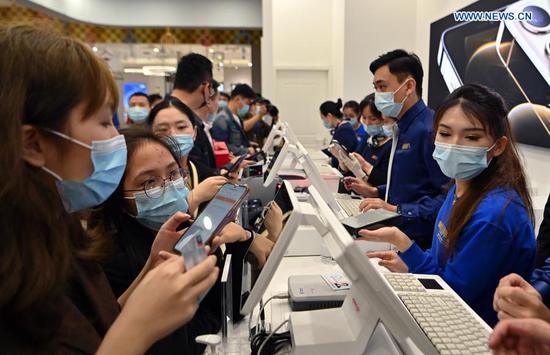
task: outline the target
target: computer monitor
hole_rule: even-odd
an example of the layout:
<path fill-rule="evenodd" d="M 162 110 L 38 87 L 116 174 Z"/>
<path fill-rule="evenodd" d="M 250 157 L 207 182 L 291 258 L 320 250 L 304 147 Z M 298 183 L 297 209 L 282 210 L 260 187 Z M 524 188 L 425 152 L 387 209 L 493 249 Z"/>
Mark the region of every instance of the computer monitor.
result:
<path fill-rule="evenodd" d="M 278 137 L 282 137 L 284 134 L 283 127 L 284 127 L 282 122 L 279 122 L 274 125 L 273 126 L 261 150 L 267 154 L 273 154 L 274 146 L 276 145 L 274 140 Z"/>
<path fill-rule="evenodd" d="M 277 176 L 288 154 L 292 154 L 294 158 L 302 167 L 305 172 L 306 177 L 310 180 L 311 184 L 319 191 L 333 210 L 342 217 L 345 215 L 342 209 L 331 192 L 327 184 L 323 179 L 317 167 L 311 158 L 308 152 L 303 145 L 299 141 L 295 145 L 290 143 L 287 137 L 284 137 L 285 143 L 279 152 L 273 157 L 264 174 L 264 186 L 267 186 L 272 183 Z"/>
<path fill-rule="evenodd" d="M 426 354 L 437 353 L 433 345 L 408 311 L 380 272 L 361 251 L 353 239 L 339 221 L 337 217 L 325 201 L 322 195 L 314 187 L 310 187 L 309 192 L 320 218 L 330 233 L 325 234 L 324 239 L 332 255 L 353 283 L 352 287 L 358 290 L 358 294 L 363 296 L 368 304 L 370 319 L 379 319 L 388 329 L 405 353 L 415 353 L 417 349 Z M 345 310 L 346 302 L 342 308 Z"/>
<path fill-rule="evenodd" d="M 270 186 L 277 176 L 279 171 L 281 168 L 291 147 L 286 138 L 283 138 L 284 143 L 281 149 L 274 154 L 269 163 L 264 173 L 264 187 Z"/>
<path fill-rule="evenodd" d="M 283 212 L 283 227 L 267 260 L 253 285 L 249 295 L 241 309 L 241 314 L 244 315 L 251 313 L 255 306 L 259 303 L 280 263 L 289 245 L 301 222 L 301 212 L 299 203 L 289 182 L 283 181 L 281 186 L 276 195 L 275 200 Z"/>

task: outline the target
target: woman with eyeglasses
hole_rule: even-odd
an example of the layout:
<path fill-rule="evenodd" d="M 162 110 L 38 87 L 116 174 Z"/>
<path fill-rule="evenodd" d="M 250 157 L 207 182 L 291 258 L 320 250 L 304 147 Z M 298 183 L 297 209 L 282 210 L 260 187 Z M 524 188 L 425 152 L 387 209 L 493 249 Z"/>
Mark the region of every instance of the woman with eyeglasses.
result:
<path fill-rule="evenodd" d="M 112 195 L 100 206 L 93 210 L 88 220 L 88 231 L 92 238 L 113 240 L 104 250 L 105 259 L 103 265 L 108 280 L 116 296 L 120 295 L 140 271 L 146 261 L 147 250 L 151 248 L 155 235 L 162 224 L 178 211 L 187 212 L 190 207 L 190 193 L 187 183 L 189 177 L 185 169 L 180 166 L 176 143 L 165 137 L 161 137 L 142 129 L 129 129 L 121 131 L 126 141 L 127 149 L 127 165 L 120 183 Z M 210 291 L 201 303 L 196 314 L 188 324 L 152 346 L 148 353 L 166 354 L 184 351 L 188 353 L 200 353 L 205 349 L 193 341 L 195 337 L 202 334 L 218 333 L 221 319 L 219 282 Z M 225 242 L 229 243 L 250 238 L 239 225 L 230 224 L 215 239 L 212 245 L 217 246 Z M 218 251 L 218 267 L 223 262 Z M 197 204 L 204 201 L 195 200 Z M 180 225 L 178 230 L 184 226 Z"/>

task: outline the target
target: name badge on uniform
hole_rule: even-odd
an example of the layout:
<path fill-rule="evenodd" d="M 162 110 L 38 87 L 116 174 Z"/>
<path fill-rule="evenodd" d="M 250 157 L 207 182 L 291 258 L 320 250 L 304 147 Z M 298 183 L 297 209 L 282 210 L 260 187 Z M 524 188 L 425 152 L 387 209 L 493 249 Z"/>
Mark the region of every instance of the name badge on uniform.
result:
<path fill-rule="evenodd" d="M 404 143 L 403 145 L 402 143 L 401 149 L 404 150 L 409 150 L 411 147 L 410 143 Z"/>

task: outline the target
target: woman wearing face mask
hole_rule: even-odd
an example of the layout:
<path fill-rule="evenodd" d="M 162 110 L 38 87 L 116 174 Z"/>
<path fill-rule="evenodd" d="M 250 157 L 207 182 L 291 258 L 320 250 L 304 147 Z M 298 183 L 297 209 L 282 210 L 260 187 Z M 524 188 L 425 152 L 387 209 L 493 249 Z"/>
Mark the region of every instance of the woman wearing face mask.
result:
<path fill-rule="evenodd" d="M 324 127 L 333 131 L 332 139 L 338 141 L 338 143 L 346 148 L 348 152 L 354 152 L 357 146 L 357 137 L 351 124 L 343 119 L 344 117 L 341 111 L 342 105 L 342 100 L 338 98 L 337 102 L 327 101 L 320 105 L 320 116 Z M 339 166 L 337 158 L 333 157 L 331 163 L 334 168 Z"/>
<path fill-rule="evenodd" d="M 378 186 L 386 183 L 387 179 L 387 174 L 391 149 L 391 138 L 392 130 L 395 120 L 391 118 L 385 117 L 377 110 L 374 101 L 374 94 L 370 94 L 360 103 L 361 115 L 368 135 L 361 143 L 355 152 L 352 153 L 359 162 L 363 171 L 367 174 L 367 180 L 362 180 L 352 176 L 344 178 L 344 185 L 347 190 L 352 190 L 361 195 L 361 192 L 369 186 Z M 344 166 L 346 170 L 349 168 Z"/>
<path fill-rule="evenodd" d="M 395 245 L 400 252 L 399 256 L 393 252 L 374 252 L 368 256 L 381 258 L 380 265 L 388 267 L 391 271 L 434 274 L 439 274 L 489 325 L 494 326 L 498 318 L 492 306 L 493 295 L 501 277 L 513 272 L 525 277 L 529 277 L 534 267 L 535 243 L 533 227 L 533 212 L 524 174 L 515 146 L 511 139 L 506 107 L 500 95 L 481 85 L 471 84 L 459 88 L 447 97 L 436 113 L 434 124 L 436 133 L 434 157 L 445 174 L 454 180 L 436 219 L 432 244 L 432 248 L 424 252 L 397 228 L 383 228 L 376 231 L 361 231 L 360 235 L 368 240 L 389 242 Z"/>
<path fill-rule="evenodd" d="M 147 256 L 147 261 L 137 277 L 117 302 L 97 261 L 102 252 L 105 240 L 91 238 L 82 228 L 80 221 L 74 212 L 100 204 L 109 197 L 119 183 L 126 165 L 126 143 L 113 126 L 111 118 L 118 101 L 117 88 L 108 68 L 85 44 L 54 33 L 27 26 L 0 28 L 0 82 L 0 98 L 9 104 L 4 107 L 5 115 L 0 124 L 3 148 L 0 152 L 1 177 L 0 204 L 7 207 L 0 219 L 1 244 L 0 275 L 2 294 L 0 298 L 0 353 L 65 353 L 130 354 L 143 353 L 155 342 L 190 320 L 198 307 L 196 299 L 213 285 L 218 275 L 213 256 L 185 273 L 182 258 L 168 253 L 179 236 L 175 228 L 188 218 L 183 213 L 176 214 L 161 227 Z"/>
<path fill-rule="evenodd" d="M 189 153 L 193 147 L 193 144 L 196 137 L 196 122 L 192 119 L 193 115 L 192 111 L 178 99 L 173 97 L 169 97 L 154 107 L 147 120 L 147 124 L 152 130 L 154 134 L 164 136 L 170 136 L 177 145 L 179 152 L 179 162 L 181 166 L 188 174 L 188 186 L 192 190 L 189 196 L 190 211 L 195 215 L 199 204 L 197 201 L 209 201 L 223 184 L 227 182 L 227 179 L 221 176 L 210 177 L 201 182 L 199 180 L 197 167 L 189 158 Z"/>
<path fill-rule="evenodd" d="M 353 100 L 349 100 L 344 104 L 343 109 L 344 119 L 348 121 L 354 129 L 357 136 L 357 140 L 359 144 L 364 138 L 367 134 L 365 128 L 360 119 L 361 115 L 360 104 Z"/>
<path fill-rule="evenodd" d="M 193 142 L 196 136 L 196 129 L 194 120 L 190 120 L 193 112 L 176 98 L 168 98 L 165 101 L 155 107 L 152 111 L 148 119 L 148 124 L 151 128 L 154 134 L 164 136 L 170 136 L 172 140 L 176 142 L 179 150 L 179 162 L 182 168 L 189 173 L 187 178 L 188 184 L 191 190 L 188 197 L 189 209 L 192 213 L 196 217 L 198 206 L 202 203 L 211 199 L 223 184 L 227 182 L 227 179 L 221 176 L 210 177 L 199 183 L 197 170 L 194 164 L 188 157 L 189 152 L 192 148 Z M 258 258 L 263 258 L 268 256 L 272 247 L 262 237 L 250 244 L 250 251 Z"/>
<path fill-rule="evenodd" d="M 121 294 L 144 265 L 155 234 L 161 225 L 172 215 L 178 211 L 187 211 L 190 193 L 186 185 L 187 174 L 178 162 L 177 144 L 171 142 L 171 138 L 157 136 L 148 131 L 135 129 L 121 131 L 126 139 L 128 150 L 128 163 L 120 185 L 105 203 L 94 210 L 88 221 L 89 233 L 97 238 L 106 237 L 114 241 L 110 258 L 104 262 L 104 268 L 115 295 Z M 193 341 L 197 335 L 215 333 L 219 331 L 221 317 L 219 284 L 216 285 L 201 303 L 199 310 L 190 323 L 162 341 L 157 343 L 148 352 L 164 354 L 185 349 L 186 353 L 201 353 L 205 348 Z M 250 246 L 249 235 L 239 226 L 232 223 L 225 227 L 213 245 L 243 241 L 245 245 L 243 253 Z M 234 249 L 231 244 L 226 244 L 230 253 Z"/>

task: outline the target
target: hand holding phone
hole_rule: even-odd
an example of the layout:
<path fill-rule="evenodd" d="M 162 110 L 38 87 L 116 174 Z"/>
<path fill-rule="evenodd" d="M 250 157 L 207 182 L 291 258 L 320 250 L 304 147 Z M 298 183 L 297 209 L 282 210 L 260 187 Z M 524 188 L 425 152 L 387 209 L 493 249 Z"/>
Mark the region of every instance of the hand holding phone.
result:
<path fill-rule="evenodd" d="M 221 187 L 218 192 L 196 219 L 175 244 L 174 250 L 182 254 L 187 253 L 189 256 L 185 258 L 186 264 L 189 262 L 190 267 L 195 266 L 194 262 L 198 260 L 199 262 L 206 257 L 200 250 L 206 245 L 211 246 L 212 239 L 219 234 L 222 229 L 235 218 L 236 213 L 246 197 L 249 189 L 245 186 L 227 183 Z"/>

